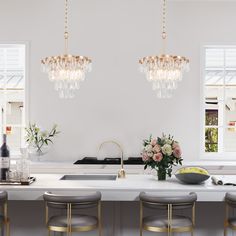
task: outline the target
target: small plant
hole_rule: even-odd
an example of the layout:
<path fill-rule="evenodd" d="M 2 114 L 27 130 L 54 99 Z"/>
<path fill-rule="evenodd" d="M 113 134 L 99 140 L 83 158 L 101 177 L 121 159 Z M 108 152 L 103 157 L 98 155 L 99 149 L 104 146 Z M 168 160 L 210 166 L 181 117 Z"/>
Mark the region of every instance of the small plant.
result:
<path fill-rule="evenodd" d="M 49 144 L 53 144 L 53 139 L 56 135 L 60 133 L 57 129 L 57 125 L 54 125 L 50 131 L 44 130 L 42 131 L 35 123 L 31 124 L 31 122 L 28 127 L 25 129 L 26 133 L 25 139 L 29 146 L 30 147 L 35 149 L 37 154 L 39 155 L 43 155 L 43 148 L 44 146 L 48 146 Z"/>
<path fill-rule="evenodd" d="M 163 180 L 166 179 L 166 175 L 171 176 L 172 171 L 172 167 L 179 164 L 182 165 L 183 158 L 182 160 L 181 155 L 182 153 L 178 142 L 173 139 L 173 136 L 167 136 L 163 134 L 162 137 L 152 138 L 152 135 L 150 135 L 149 139 L 144 140 L 143 145 L 142 157 L 145 165 L 144 168 L 145 170 L 148 166 L 152 168 L 150 169 L 154 169 L 157 171 L 158 177 L 159 180 Z"/>

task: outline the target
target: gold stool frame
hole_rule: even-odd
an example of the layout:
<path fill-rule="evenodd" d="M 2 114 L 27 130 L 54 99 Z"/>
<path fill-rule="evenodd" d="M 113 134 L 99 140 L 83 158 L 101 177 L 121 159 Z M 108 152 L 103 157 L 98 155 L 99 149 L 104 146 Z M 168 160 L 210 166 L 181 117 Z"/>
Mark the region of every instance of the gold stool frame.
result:
<path fill-rule="evenodd" d="M 102 232 L 101 215 L 101 201 L 99 201 L 97 207 L 97 213 L 98 223 L 94 225 L 90 226 L 78 227 L 72 227 L 71 223 L 72 219 L 72 204 L 70 203 L 62 203 L 67 205 L 66 209 L 67 213 L 67 227 L 53 226 L 48 226 L 48 236 L 51 236 L 51 231 L 56 232 L 67 233 L 67 236 L 71 236 L 73 232 L 82 232 L 91 231 L 95 229 L 98 229 L 98 236 L 102 236 Z M 50 202 L 46 202 L 45 205 L 46 203 L 45 209 L 46 207 L 46 225 L 48 224 L 49 218 L 49 208 L 47 204 Z M 83 204 L 86 205 L 86 203 Z"/>
<path fill-rule="evenodd" d="M 229 205 L 226 201 L 225 203 L 225 213 L 224 228 L 224 236 L 227 236 L 227 228 L 229 228 L 233 230 L 234 231 L 236 230 L 236 226 L 233 226 L 233 225 L 229 223 L 228 219 L 229 215 Z M 233 206 L 232 208 L 234 208 Z"/>
<path fill-rule="evenodd" d="M 3 205 L 3 213 L 4 211 L 3 217 L 3 221 L 1 225 L 0 223 L 0 228 L 4 227 L 5 228 L 4 226 L 6 226 L 6 231 L 5 229 L 6 233 L 6 236 L 10 236 L 10 221 L 8 217 L 8 205 L 6 201 Z"/>
<path fill-rule="evenodd" d="M 191 234 L 191 236 L 194 236 L 195 220 L 195 203 L 193 203 L 192 210 L 192 226 L 188 227 L 184 227 L 172 228 L 172 222 L 173 208 L 173 204 L 167 204 L 167 212 L 168 226 L 167 228 L 159 227 L 155 227 L 144 225 L 143 224 L 143 201 L 140 200 L 140 236 L 144 235 L 143 234 L 143 229 L 148 231 L 160 233 L 168 233 L 168 236 L 170 236 L 173 234 L 171 233 L 190 232 Z M 165 204 L 157 204 L 150 202 L 146 202 L 146 201 L 144 202 L 150 205 L 161 205 L 163 206 Z M 174 204 L 174 206 L 178 206 L 178 204 Z M 182 207 L 185 204 L 181 204 Z"/>

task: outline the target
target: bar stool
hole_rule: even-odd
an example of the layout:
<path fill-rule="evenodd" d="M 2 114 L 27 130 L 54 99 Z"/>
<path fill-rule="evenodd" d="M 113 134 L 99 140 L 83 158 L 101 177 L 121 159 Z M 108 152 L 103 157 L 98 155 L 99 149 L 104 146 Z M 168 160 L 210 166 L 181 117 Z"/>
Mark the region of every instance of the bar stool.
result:
<path fill-rule="evenodd" d="M 235 209 L 236 207 L 236 193 L 226 193 L 225 198 L 225 213 L 224 230 L 224 236 L 228 235 L 227 234 L 227 228 L 229 228 L 233 230 L 236 230 L 236 216 L 231 216 L 230 211 L 229 213 L 230 208 Z"/>
<path fill-rule="evenodd" d="M 196 193 L 191 193 L 187 195 L 179 196 L 166 196 L 154 195 L 142 192 L 139 197 L 140 197 L 140 236 L 143 234 L 143 229 L 149 231 L 163 233 L 167 232 L 169 236 L 173 233 L 182 232 L 191 232 L 191 235 L 193 236 L 193 232 L 195 224 L 195 203 L 197 199 Z M 161 216 L 160 214 L 151 216 L 143 217 L 143 207 L 168 211 Z M 174 215 L 172 210 L 183 210 L 186 209 L 192 209 L 192 218 L 186 216 L 180 215 Z"/>
<path fill-rule="evenodd" d="M 47 192 L 43 195 L 46 205 L 46 223 L 48 230 L 48 236 L 50 236 L 51 231 L 64 233 L 62 232 L 66 232 L 68 236 L 73 234 L 71 232 L 84 232 L 93 230 L 98 228 L 98 235 L 101 236 L 101 193 L 99 192 L 94 193 L 87 195 L 75 196 L 71 196 L 57 195 Z M 76 213 L 72 213 L 72 211 L 78 211 L 89 208 L 94 208 L 95 206 L 97 209 L 97 217 L 81 214 Z M 58 214 L 49 217 L 49 209 L 51 208 L 56 209 L 64 211 L 63 214 L 58 215 Z"/>
<path fill-rule="evenodd" d="M 0 206 L 3 212 L 3 214 L 0 214 L 0 226 L 2 230 L 3 233 L 4 229 L 5 227 L 6 235 L 9 236 L 10 236 L 10 222 L 8 217 L 7 208 L 8 195 L 6 191 L 0 191 Z"/>

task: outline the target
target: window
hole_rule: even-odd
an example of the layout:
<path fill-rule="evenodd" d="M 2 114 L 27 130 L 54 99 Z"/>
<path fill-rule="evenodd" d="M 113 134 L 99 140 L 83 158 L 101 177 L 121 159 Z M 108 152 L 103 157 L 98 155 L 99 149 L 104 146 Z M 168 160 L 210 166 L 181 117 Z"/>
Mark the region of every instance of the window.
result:
<path fill-rule="evenodd" d="M 204 68 L 204 104 L 203 108 L 204 116 L 203 134 L 204 144 L 202 147 L 204 150 L 205 156 L 215 157 L 232 157 L 236 158 L 236 46 L 210 46 L 204 48 L 204 55 L 205 59 Z"/>
<path fill-rule="evenodd" d="M 25 113 L 25 71 L 26 57 L 25 59 L 26 45 L 24 44 L 0 44 L 0 110 L 1 114 L 0 121 L 0 132 L 1 138 L 4 131 L 7 135 L 7 139 L 8 145 L 10 149 L 11 155 L 16 155 L 20 153 L 20 148 L 24 142 Z"/>

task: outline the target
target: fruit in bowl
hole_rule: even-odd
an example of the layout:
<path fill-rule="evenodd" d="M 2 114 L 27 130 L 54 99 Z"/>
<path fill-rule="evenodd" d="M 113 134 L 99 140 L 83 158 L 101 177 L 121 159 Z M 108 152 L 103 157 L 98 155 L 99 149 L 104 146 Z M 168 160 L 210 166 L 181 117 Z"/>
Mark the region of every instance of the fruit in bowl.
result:
<path fill-rule="evenodd" d="M 201 167 L 183 167 L 179 169 L 178 169 L 175 174 L 176 178 L 182 182 L 188 184 L 198 184 L 202 183 L 207 180 L 210 176 L 208 171 L 205 169 Z"/>
<path fill-rule="evenodd" d="M 183 167 L 181 168 L 176 172 L 181 174 L 190 173 L 196 173 L 205 175 L 209 175 L 209 172 L 207 170 L 200 167 Z"/>

